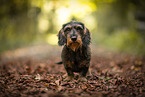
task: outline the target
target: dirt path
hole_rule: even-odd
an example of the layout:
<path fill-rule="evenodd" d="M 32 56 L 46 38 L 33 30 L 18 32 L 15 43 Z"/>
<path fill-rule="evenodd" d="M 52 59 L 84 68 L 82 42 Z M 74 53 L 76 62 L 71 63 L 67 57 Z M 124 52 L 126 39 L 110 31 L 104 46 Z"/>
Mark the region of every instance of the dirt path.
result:
<path fill-rule="evenodd" d="M 117 96 L 124 97 L 130 97 L 134 96 L 141 97 L 145 97 L 145 59 L 141 57 L 109 52 L 96 47 L 92 46 L 92 58 L 90 68 L 92 75 L 87 77 L 88 82 L 81 82 L 79 79 L 79 75 L 75 72 L 75 77 L 73 81 L 64 81 L 65 76 L 66 78 L 66 73 L 64 69 L 63 65 L 56 65 L 55 63 L 61 61 L 60 57 L 61 47 L 43 46 L 37 46 L 33 47 L 26 48 L 18 49 L 14 51 L 10 51 L 2 54 L 0 64 L 0 93 L 1 97 L 21 96 L 24 97 L 42 96 L 43 97 L 65 97 L 69 96 L 76 97 L 74 96 L 81 97 L 104 97 L 108 96 L 119 97 Z"/>

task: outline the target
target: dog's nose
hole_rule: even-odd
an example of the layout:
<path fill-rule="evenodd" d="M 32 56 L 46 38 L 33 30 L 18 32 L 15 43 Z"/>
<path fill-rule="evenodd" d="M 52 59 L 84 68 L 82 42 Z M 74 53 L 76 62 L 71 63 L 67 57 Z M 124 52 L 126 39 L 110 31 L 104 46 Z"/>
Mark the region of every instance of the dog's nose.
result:
<path fill-rule="evenodd" d="M 76 41 L 77 40 L 77 36 L 72 36 L 71 39 L 72 41 Z"/>

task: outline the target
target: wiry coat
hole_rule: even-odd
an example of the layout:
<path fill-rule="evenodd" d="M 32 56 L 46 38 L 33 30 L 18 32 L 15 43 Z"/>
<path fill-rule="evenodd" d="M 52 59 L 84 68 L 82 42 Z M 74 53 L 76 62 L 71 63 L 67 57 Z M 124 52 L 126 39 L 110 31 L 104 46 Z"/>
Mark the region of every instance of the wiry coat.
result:
<path fill-rule="evenodd" d="M 59 39 L 58 44 L 62 46 L 63 44 L 64 46 L 61 55 L 62 61 L 67 72 L 68 76 L 74 77 L 73 76 L 73 72 L 79 72 L 82 77 L 85 77 L 89 67 L 91 58 L 91 54 L 89 45 L 90 43 L 91 37 L 90 39 L 90 34 L 89 30 L 85 27 L 83 23 L 74 21 L 68 23 L 63 25 L 62 29 L 59 31 L 58 38 Z"/>

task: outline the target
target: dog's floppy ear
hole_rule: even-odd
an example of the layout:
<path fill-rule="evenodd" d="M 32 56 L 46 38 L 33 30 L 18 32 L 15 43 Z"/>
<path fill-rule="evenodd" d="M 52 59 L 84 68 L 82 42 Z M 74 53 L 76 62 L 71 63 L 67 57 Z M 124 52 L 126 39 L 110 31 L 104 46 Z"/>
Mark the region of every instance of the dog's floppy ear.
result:
<path fill-rule="evenodd" d="M 58 34 L 57 37 L 58 35 L 58 44 L 61 46 L 65 44 L 66 42 L 66 36 L 65 38 L 63 29 L 61 29 Z"/>
<path fill-rule="evenodd" d="M 91 39 L 90 34 L 91 34 L 89 30 L 85 27 L 84 30 L 83 40 L 82 40 L 84 45 L 89 45 L 91 41 Z"/>

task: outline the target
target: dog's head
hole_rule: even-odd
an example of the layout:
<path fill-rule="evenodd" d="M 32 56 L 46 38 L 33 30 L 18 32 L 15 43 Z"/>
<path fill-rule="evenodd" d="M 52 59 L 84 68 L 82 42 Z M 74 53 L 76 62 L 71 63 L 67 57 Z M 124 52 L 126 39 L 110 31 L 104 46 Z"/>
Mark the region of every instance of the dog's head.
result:
<path fill-rule="evenodd" d="M 86 46 L 90 44 L 90 38 L 91 40 L 90 35 L 90 33 L 88 29 L 87 29 L 83 23 L 74 21 L 72 21 L 63 25 L 61 30 L 59 31 L 58 36 L 58 40 L 59 38 L 58 44 L 61 46 L 65 44 L 69 47 L 74 51 L 79 48 L 79 47 L 83 45 Z"/>

